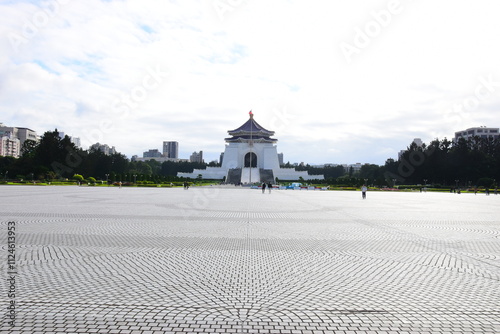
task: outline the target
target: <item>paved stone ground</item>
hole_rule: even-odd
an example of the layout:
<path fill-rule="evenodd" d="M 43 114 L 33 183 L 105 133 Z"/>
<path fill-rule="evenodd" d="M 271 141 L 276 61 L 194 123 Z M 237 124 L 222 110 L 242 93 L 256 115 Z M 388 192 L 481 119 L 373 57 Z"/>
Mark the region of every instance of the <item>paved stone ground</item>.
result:
<path fill-rule="evenodd" d="M 303 333 L 500 333 L 500 195 L 369 192 L 365 201 L 359 192 L 337 192 L 294 190 L 275 190 L 270 194 L 256 190 L 232 188 L 150 189 L 121 188 L 2 186 L 0 190 L 0 214 L 2 250 L 2 277 L 7 276 L 7 222 L 16 222 L 16 320 L 14 328 L 8 325 L 5 311 L 9 303 L 7 283 L 2 284 L 1 297 L 3 314 L 2 333 Z"/>

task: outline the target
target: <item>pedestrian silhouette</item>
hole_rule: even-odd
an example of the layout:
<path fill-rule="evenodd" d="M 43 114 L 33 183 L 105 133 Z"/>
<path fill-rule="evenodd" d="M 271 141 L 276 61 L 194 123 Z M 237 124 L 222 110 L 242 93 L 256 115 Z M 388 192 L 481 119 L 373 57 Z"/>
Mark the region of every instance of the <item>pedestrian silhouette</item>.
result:
<path fill-rule="evenodd" d="M 266 182 L 262 183 L 262 193 L 264 194 L 265 193 L 266 183 L 264 183 Z"/>
<path fill-rule="evenodd" d="M 366 199 L 366 195 L 367 189 L 366 185 L 363 185 L 361 188 L 362 195 L 362 199 Z"/>

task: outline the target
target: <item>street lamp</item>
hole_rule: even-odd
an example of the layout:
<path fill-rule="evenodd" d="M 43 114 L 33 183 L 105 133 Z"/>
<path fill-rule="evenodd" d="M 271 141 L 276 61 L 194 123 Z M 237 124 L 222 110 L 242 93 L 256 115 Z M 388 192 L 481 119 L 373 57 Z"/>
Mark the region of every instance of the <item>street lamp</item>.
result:
<path fill-rule="evenodd" d="M 455 190 L 459 189 L 458 188 L 458 185 L 459 179 L 456 179 L 455 182 L 456 182 L 456 186 Z"/>
<path fill-rule="evenodd" d="M 396 179 L 395 178 L 391 180 L 393 180 L 393 187 L 395 188 L 396 183 Z"/>
<path fill-rule="evenodd" d="M 134 179 L 134 185 L 136 183 L 136 179 L 137 175 L 135 174 L 133 175 Z"/>
<path fill-rule="evenodd" d="M 105 174 L 106 178 L 106 182 L 108 186 L 109 185 L 108 178 L 109 178 L 109 174 Z"/>

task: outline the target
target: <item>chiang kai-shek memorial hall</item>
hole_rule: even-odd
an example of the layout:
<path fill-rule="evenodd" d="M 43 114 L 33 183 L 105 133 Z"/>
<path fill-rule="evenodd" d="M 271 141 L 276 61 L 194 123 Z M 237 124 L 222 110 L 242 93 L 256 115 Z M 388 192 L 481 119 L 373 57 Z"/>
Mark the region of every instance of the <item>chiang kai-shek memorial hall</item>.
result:
<path fill-rule="evenodd" d="M 221 167 L 208 167 L 205 169 L 196 169 L 191 173 L 178 173 L 179 177 L 196 179 L 200 174 L 203 179 L 216 179 L 221 180 L 225 179 L 225 183 L 238 184 L 268 182 L 275 183 L 276 177 L 280 180 L 306 180 L 323 179 L 324 175 L 309 175 L 307 171 L 297 171 L 293 168 L 281 168 L 279 162 L 276 144 L 277 140 L 270 137 L 274 135 L 274 131 L 267 130 L 255 121 L 253 113 L 250 112 L 248 121 L 236 129 L 227 132 L 231 137 L 225 139 L 226 144 Z"/>

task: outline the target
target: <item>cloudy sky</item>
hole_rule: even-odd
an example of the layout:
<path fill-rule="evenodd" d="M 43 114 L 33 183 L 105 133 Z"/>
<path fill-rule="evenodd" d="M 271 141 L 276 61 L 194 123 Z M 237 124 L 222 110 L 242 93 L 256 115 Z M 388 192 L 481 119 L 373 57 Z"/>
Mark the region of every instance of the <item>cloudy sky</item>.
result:
<path fill-rule="evenodd" d="M 285 161 L 311 163 L 383 163 L 418 137 L 427 143 L 436 138 L 452 138 L 455 131 L 476 126 L 500 127 L 500 2 L 496 0 L 418 0 L 361 0 L 357 1 L 337 0 L 107 0 L 52 0 L 44 1 L 0 0 L 0 122 L 8 126 L 29 127 L 41 134 L 56 128 L 71 136 L 80 137 L 84 148 L 96 142 L 108 144 L 129 157 L 154 148 L 160 149 L 163 141 L 179 141 L 181 158 L 188 158 L 193 151 L 203 150 L 206 161 L 217 159 L 224 148 L 227 132 L 246 122 L 251 109 L 260 125 L 276 132 L 278 152 L 283 152 Z"/>

